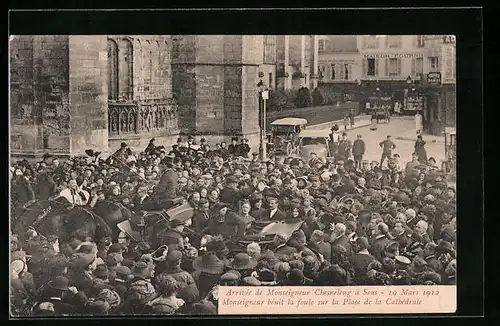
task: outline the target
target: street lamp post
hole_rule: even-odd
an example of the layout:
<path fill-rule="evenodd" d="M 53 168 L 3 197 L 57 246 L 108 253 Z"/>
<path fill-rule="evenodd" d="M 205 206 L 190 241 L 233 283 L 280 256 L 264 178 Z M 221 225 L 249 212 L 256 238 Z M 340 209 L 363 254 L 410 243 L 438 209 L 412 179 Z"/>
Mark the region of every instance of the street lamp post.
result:
<path fill-rule="evenodd" d="M 380 88 L 377 84 L 376 90 L 377 98 L 377 107 L 380 108 L 381 102 L 381 97 L 380 99 L 381 95 Z"/>
<path fill-rule="evenodd" d="M 261 161 L 265 161 L 267 156 L 266 135 L 266 103 L 269 97 L 269 93 L 261 79 L 257 85 L 258 93 L 260 120 L 260 133 L 259 152 L 259 156 Z"/>

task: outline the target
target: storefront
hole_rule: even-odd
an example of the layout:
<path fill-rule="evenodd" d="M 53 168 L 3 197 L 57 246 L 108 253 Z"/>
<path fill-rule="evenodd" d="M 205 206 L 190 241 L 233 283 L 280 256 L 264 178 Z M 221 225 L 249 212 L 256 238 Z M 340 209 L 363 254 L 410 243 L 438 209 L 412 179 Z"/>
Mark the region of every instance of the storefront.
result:
<path fill-rule="evenodd" d="M 434 135 L 442 135 L 446 127 L 456 127 L 456 89 L 455 84 L 444 84 L 440 85 L 427 85 L 423 87 L 424 101 L 424 131 L 425 131 Z"/>
<path fill-rule="evenodd" d="M 391 97 L 391 109 L 393 109 L 395 103 L 398 102 L 402 107 L 401 114 L 406 115 L 414 115 L 418 110 L 422 111 L 424 103 L 420 80 L 412 81 L 411 85 L 405 80 L 363 80 L 359 86 L 360 100 L 364 107 L 367 100 L 371 97 Z"/>

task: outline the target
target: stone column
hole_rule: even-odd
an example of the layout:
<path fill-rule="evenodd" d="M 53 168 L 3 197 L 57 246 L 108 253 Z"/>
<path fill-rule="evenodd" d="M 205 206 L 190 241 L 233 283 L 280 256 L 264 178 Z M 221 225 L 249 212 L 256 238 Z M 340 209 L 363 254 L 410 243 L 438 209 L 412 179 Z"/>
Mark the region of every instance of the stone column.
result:
<path fill-rule="evenodd" d="M 107 36 L 99 36 L 69 36 L 69 72 L 70 122 L 70 155 L 82 155 L 86 149 L 94 149 L 106 152 L 108 148 L 108 116 L 107 93 L 108 89 L 107 78 Z"/>
<path fill-rule="evenodd" d="M 11 36 L 9 42 L 10 80 L 10 116 L 10 147 L 11 155 L 21 157 L 36 156 L 37 151 L 43 150 L 43 129 L 41 121 L 41 113 L 34 99 L 41 98 L 37 94 L 38 83 L 35 83 L 35 76 L 40 74 L 41 68 L 39 63 L 35 68 L 34 45 L 34 36 Z"/>
<path fill-rule="evenodd" d="M 248 135 L 254 132 L 258 132 L 258 113 L 256 85 L 258 81 L 258 68 L 263 62 L 263 43 L 262 36 L 200 36 L 183 37 L 173 49 L 172 77 L 172 84 L 174 96 L 181 108 L 181 133 L 191 133 L 212 138 L 217 137 L 217 141 L 226 140 L 231 136 Z"/>
<path fill-rule="evenodd" d="M 314 76 L 313 83 L 313 89 L 317 88 L 318 83 L 319 67 L 319 62 L 318 64 L 319 58 L 318 59 L 319 53 L 319 43 L 318 36 L 314 34 L 313 39 L 314 44 L 313 49 L 313 72 Z"/>
<path fill-rule="evenodd" d="M 23 55 L 33 56 L 28 63 L 15 56 L 14 65 L 29 63 L 24 69 L 33 73 L 25 74 L 20 83 L 30 88 L 32 93 L 22 93 L 22 101 L 11 103 L 11 108 L 21 121 L 11 120 L 13 130 L 20 133 L 20 146 L 15 145 L 17 139 L 13 136 L 13 156 L 30 157 L 37 158 L 47 152 L 57 156 L 84 155 L 85 149 L 94 149 L 106 152 L 108 147 L 107 90 L 107 36 L 34 36 L 28 41 L 32 44 Z M 34 128 L 23 122 L 24 120 L 33 123 Z M 21 104 L 22 114 L 18 112 Z"/>
<path fill-rule="evenodd" d="M 302 74 L 306 73 L 305 68 L 305 45 L 306 39 L 305 41 L 306 36 L 305 35 L 301 35 L 300 56 L 300 62 L 301 72 Z M 303 76 L 301 79 L 301 86 L 303 86 L 307 87 L 306 82 L 305 84 L 305 79 Z"/>
<path fill-rule="evenodd" d="M 172 69 L 172 94 L 179 107 L 179 126 L 181 133 L 194 133 L 196 130 L 196 119 L 197 115 L 196 110 L 196 73 L 195 69 L 196 47 L 196 36 L 172 36 L 172 43 L 171 63 Z"/>
<path fill-rule="evenodd" d="M 284 89 L 287 90 L 291 89 L 291 83 L 292 79 L 289 69 L 290 47 L 290 37 L 289 35 L 285 35 L 285 49 L 284 53 L 285 56 L 284 61 L 285 73 L 289 73 L 289 76 L 285 78 Z"/>
<path fill-rule="evenodd" d="M 241 131 L 243 135 L 253 135 L 258 136 L 259 129 L 259 118 L 258 95 L 257 84 L 260 79 L 258 76 L 259 65 L 263 65 L 263 53 L 264 49 L 263 42 L 263 36 L 242 36 L 242 43 L 242 110 Z M 252 143 L 252 150 L 257 150 L 257 148 Z"/>

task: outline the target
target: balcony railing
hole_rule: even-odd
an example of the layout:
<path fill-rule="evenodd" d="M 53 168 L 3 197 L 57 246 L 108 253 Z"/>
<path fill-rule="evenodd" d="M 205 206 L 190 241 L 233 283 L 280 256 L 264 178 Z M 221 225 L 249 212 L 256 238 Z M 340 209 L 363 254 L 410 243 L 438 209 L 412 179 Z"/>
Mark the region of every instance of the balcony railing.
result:
<path fill-rule="evenodd" d="M 126 135 L 147 133 L 177 128 L 177 124 L 178 108 L 174 101 L 170 100 L 155 100 L 140 102 L 118 102 L 112 101 L 108 102 L 108 109 L 109 135 Z"/>

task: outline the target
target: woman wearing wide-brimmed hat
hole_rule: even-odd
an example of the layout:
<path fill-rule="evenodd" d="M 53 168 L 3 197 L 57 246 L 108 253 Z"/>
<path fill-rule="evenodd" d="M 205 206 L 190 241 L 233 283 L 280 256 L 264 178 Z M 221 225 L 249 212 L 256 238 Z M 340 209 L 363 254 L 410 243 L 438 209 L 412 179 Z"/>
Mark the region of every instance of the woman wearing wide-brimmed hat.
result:
<path fill-rule="evenodd" d="M 208 252 L 203 255 L 198 257 L 193 260 L 193 267 L 195 271 L 193 275 L 200 293 L 200 297 L 205 297 L 212 288 L 212 287 L 216 285 L 224 271 L 224 263 L 212 252 Z"/>
<path fill-rule="evenodd" d="M 252 259 L 251 258 L 247 253 L 239 253 L 234 256 L 234 258 L 229 261 L 226 265 L 229 269 L 233 269 L 239 271 L 242 275 L 242 277 L 249 276 L 257 265 L 257 261 Z"/>

